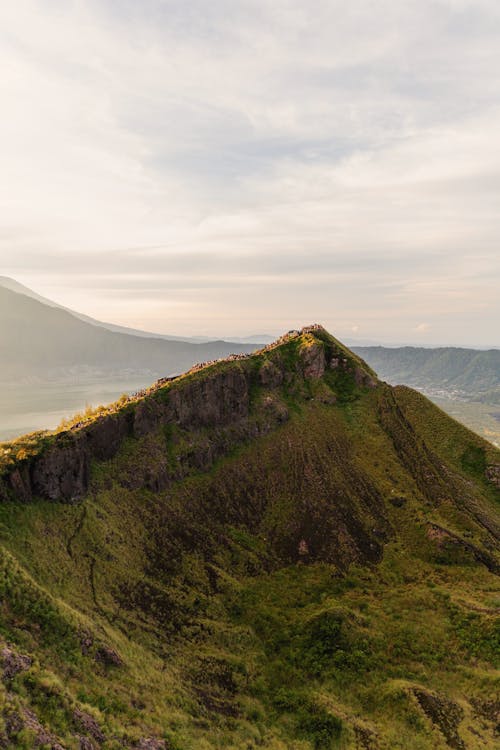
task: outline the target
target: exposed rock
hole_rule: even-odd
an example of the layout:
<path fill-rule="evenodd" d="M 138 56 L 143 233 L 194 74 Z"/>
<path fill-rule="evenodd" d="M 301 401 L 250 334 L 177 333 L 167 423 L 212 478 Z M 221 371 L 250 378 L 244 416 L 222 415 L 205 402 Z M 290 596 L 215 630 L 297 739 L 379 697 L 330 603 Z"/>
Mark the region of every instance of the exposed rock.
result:
<path fill-rule="evenodd" d="M 189 383 L 186 387 L 175 390 L 170 394 L 169 404 L 173 412 L 173 418 L 181 428 L 218 427 L 248 416 L 249 408 L 249 401 L 248 384 L 243 369 L 238 365 L 229 369 Z"/>
<path fill-rule="evenodd" d="M 137 438 L 144 437 L 157 429 L 160 425 L 165 424 L 169 421 L 170 413 L 167 404 L 161 402 L 155 399 L 150 398 L 140 401 L 136 406 L 133 419 L 133 435 Z"/>
<path fill-rule="evenodd" d="M 298 553 L 299 557 L 303 557 L 308 555 L 309 553 L 309 548 L 306 540 L 302 539 L 301 539 L 298 546 Z"/>
<path fill-rule="evenodd" d="M 23 724 L 22 728 L 25 728 L 32 732 L 35 736 L 35 743 L 34 748 L 42 745 L 49 746 L 51 750 L 65 750 L 64 746 L 59 743 L 57 737 L 45 729 L 34 712 L 27 708 L 22 708 L 22 720 Z"/>
<path fill-rule="evenodd" d="M 263 406 L 266 412 L 270 414 L 276 422 L 281 423 L 286 422 L 289 418 L 289 411 L 286 405 L 280 400 L 271 396 L 266 396 L 263 401 Z"/>
<path fill-rule="evenodd" d="M 85 446 L 83 433 L 65 435 L 64 438 L 54 443 L 34 461 L 31 474 L 31 491 L 33 495 L 38 495 L 52 500 L 73 501 L 84 496 L 88 488 L 89 468 L 89 456 Z"/>
<path fill-rule="evenodd" d="M 325 371 L 326 364 L 324 347 L 318 341 L 302 348 L 300 352 L 303 368 L 304 376 L 305 378 L 318 379 L 322 377 Z"/>
<path fill-rule="evenodd" d="M 17 468 L 9 475 L 9 482 L 10 486 L 16 497 L 25 502 L 31 500 L 31 484 L 29 476 L 29 467 L 26 465 Z"/>
<path fill-rule="evenodd" d="M 89 654 L 94 642 L 92 637 L 89 633 L 83 632 L 80 635 L 80 641 L 82 654 L 87 655 Z"/>
<path fill-rule="evenodd" d="M 5 727 L 8 737 L 12 737 L 18 733 L 24 728 L 25 724 L 21 714 L 16 711 L 9 711 L 5 716 L 4 721 Z"/>
<path fill-rule="evenodd" d="M 98 750 L 98 746 L 88 737 L 83 736 L 79 736 L 78 738 L 79 742 L 79 750 Z"/>
<path fill-rule="evenodd" d="M 459 705 L 441 695 L 435 694 L 421 688 L 412 688 L 412 692 L 424 712 L 433 724 L 437 726 L 444 736 L 448 745 L 455 750 L 466 750 L 466 746 L 458 732 L 458 726 L 464 715 L 463 710 Z"/>
<path fill-rule="evenodd" d="M 375 732 L 367 727 L 358 722 L 353 724 L 353 728 L 356 739 L 363 750 L 378 750 L 379 747 L 378 738 Z"/>
<path fill-rule="evenodd" d="M 500 465 L 491 465 L 486 467 L 486 476 L 488 480 L 492 483 L 498 488 L 500 489 Z"/>
<path fill-rule="evenodd" d="M 500 698 L 494 698 L 487 700 L 476 698 L 472 698 L 470 702 L 473 707 L 476 714 L 494 723 L 494 730 L 496 735 L 500 736 Z"/>
<path fill-rule="evenodd" d="M 168 750 L 168 747 L 165 741 L 160 739 L 146 738 L 141 738 L 135 745 L 136 750 Z"/>
<path fill-rule="evenodd" d="M 27 671 L 32 665 L 32 659 L 28 656 L 16 653 L 13 649 L 6 645 L 5 645 L 0 652 L 0 657 L 3 668 L 3 679 L 11 679 L 20 672 Z"/>
<path fill-rule="evenodd" d="M 96 661 L 106 666 L 120 666 L 124 663 L 121 658 L 117 652 L 113 649 L 107 646 L 100 646 L 97 650 L 95 656 Z"/>
<path fill-rule="evenodd" d="M 377 380 L 368 373 L 360 366 L 356 366 L 354 371 L 354 375 L 355 381 L 357 385 L 366 387 L 371 388 L 375 388 L 377 385 Z"/>
<path fill-rule="evenodd" d="M 319 393 L 316 397 L 320 402 L 329 405 L 333 405 L 337 402 L 337 398 L 335 394 L 329 390 L 325 389 L 325 390 Z"/>
<path fill-rule="evenodd" d="M 347 357 L 343 356 L 339 353 L 332 356 L 329 363 L 329 368 L 335 370 L 339 369 L 344 370 L 348 367 L 348 361 Z"/>
<path fill-rule="evenodd" d="M 132 428 L 133 416 L 132 411 L 125 411 L 117 414 L 113 414 L 102 417 L 88 426 L 85 430 L 87 445 L 88 450 L 92 457 L 101 460 L 106 460 L 111 458 L 116 454 L 125 438 L 130 432 Z"/>
<path fill-rule="evenodd" d="M 99 743 L 103 743 L 105 740 L 105 736 L 94 717 L 78 708 L 75 708 L 73 715 L 73 720 L 77 727 L 89 735 Z"/>
<path fill-rule="evenodd" d="M 431 541 L 435 541 L 442 548 L 445 544 L 461 548 L 470 554 L 478 562 L 482 563 L 493 573 L 500 573 L 500 563 L 491 555 L 476 545 L 463 539 L 449 530 L 442 527 L 437 524 L 429 524 L 427 531 L 427 536 Z"/>

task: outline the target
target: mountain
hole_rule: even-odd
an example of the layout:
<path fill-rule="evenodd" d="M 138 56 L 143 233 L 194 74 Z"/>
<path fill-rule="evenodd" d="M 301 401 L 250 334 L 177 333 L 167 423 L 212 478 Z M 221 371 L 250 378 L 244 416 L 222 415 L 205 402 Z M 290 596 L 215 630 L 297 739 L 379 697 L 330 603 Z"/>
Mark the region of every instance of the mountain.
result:
<path fill-rule="evenodd" d="M 114 332 L 127 334 L 141 337 L 193 343 L 204 343 L 222 340 L 235 343 L 263 345 L 274 341 L 273 337 L 266 334 L 245 336 L 247 337 L 225 336 L 214 337 L 200 335 L 194 336 L 184 336 L 154 333 L 97 320 L 91 317 L 73 310 L 57 303 L 37 293 L 24 285 L 9 277 L 0 276 L 0 287 L 26 296 L 50 307 L 64 310 L 83 322 Z"/>
<path fill-rule="evenodd" d="M 120 394 L 136 391 L 157 378 L 182 372 L 195 363 L 227 356 L 231 353 L 249 352 L 257 348 L 255 343 L 244 344 L 216 341 L 198 343 L 141 336 L 113 331 L 78 318 L 68 311 L 0 285 L 0 439 L 8 439 L 22 432 L 45 427 L 52 428 L 68 415 L 85 407 L 116 399 Z"/>
<path fill-rule="evenodd" d="M 82 419 L 63 432 L 29 435 L 3 446 L 0 455 L 0 658 L 2 662 L 0 737 L 4 747 L 165 750 L 258 750 L 390 750 L 494 749 L 498 740 L 498 614 L 500 451 L 450 418 L 417 391 L 383 384 L 362 360 L 317 325 L 286 336 L 257 353 L 198 368 Z"/>
<path fill-rule="evenodd" d="M 181 372 L 195 362 L 225 356 L 232 352 L 251 351 L 255 346 L 232 344 L 220 341 L 197 344 L 181 341 L 147 338 L 114 332 L 86 323 L 65 310 L 49 306 L 22 294 L 0 287 L 0 343 L 2 354 L 0 376 L 1 380 L 23 377 L 48 377 L 68 368 L 93 368 L 100 371 L 145 370 L 163 375 Z"/>
<path fill-rule="evenodd" d="M 114 324 L 100 321 L 59 304 L 37 293 L 24 285 L 9 277 L 0 276 L 0 289 L 4 288 L 35 300 L 47 306 L 65 311 L 69 313 L 74 317 L 86 323 L 114 332 L 128 334 L 141 337 L 170 340 L 185 341 L 192 343 L 199 343 L 214 340 L 207 337 L 186 337 L 157 334 Z"/>
<path fill-rule="evenodd" d="M 413 347 L 389 348 L 378 346 L 376 347 L 354 347 L 353 349 L 378 371 L 380 376 L 392 383 L 403 383 L 430 392 L 435 392 L 465 399 L 500 404 L 500 349 L 482 350 L 448 347 L 432 349 Z"/>

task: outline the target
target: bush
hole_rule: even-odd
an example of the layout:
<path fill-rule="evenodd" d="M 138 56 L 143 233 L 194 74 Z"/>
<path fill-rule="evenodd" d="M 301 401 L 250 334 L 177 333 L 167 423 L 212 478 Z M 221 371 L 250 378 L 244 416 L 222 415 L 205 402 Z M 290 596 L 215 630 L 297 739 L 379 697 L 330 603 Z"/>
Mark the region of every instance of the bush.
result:
<path fill-rule="evenodd" d="M 370 647 L 368 641 L 364 638 L 359 636 L 352 622 L 346 622 L 346 615 L 339 611 L 324 611 L 309 621 L 304 628 L 299 649 L 300 659 L 303 664 L 310 673 L 319 676 L 329 670 L 342 670 L 363 671 L 368 668 L 370 660 Z"/>
<path fill-rule="evenodd" d="M 298 727 L 299 731 L 311 739 L 316 750 L 320 750 L 330 748 L 333 740 L 340 737 L 342 729 L 342 722 L 340 718 L 329 712 L 324 708 L 315 704 L 309 704 L 302 707 L 298 715 Z"/>

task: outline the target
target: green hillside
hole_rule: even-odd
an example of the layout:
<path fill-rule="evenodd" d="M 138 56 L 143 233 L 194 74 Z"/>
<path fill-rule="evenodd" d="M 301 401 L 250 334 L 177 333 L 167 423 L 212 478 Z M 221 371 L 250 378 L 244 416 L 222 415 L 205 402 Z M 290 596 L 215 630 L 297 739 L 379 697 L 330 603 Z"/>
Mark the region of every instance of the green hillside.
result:
<path fill-rule="evenodd" d="M 195 369 L 58 433 L 39 433 L 0 446 L 0 661 L 0 747 L 171 750 L 319 750 L 333 748 L 368 750 L 494 749 L 498 741 L 499 591 L 500 451 L 454 421 L 414 390 L 383 384 L 361 360 L 320 327 L 289 335 L 258 353 Z"/>
<path fill-rule="evenodd" d="M 391 348 L 379 347 L 355 347 L 355 351 L 367 361 L 377 372 L 381 378 L 393 383 L 403 383 L 411 386 L 493 404 L 500 404 L 500 348 L 483 351 L 456 347 L 430 348 L 409 347 Z"/>

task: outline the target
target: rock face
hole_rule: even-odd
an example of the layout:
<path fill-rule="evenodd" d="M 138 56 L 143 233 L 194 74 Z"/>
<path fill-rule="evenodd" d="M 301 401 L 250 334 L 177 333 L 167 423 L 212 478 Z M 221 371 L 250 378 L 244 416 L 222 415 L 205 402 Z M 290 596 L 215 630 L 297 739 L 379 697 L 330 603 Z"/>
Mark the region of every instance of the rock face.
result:
<path fill-rule="evenodd" d="M 89 488 L 90 468 L 93 461 L 107 461 L 115 456 L 126 438 L 141 439 L 161 429 L 177 429 L 188 432 L 211 431 L 211 437 L 201 441 L 199 436 L 194 440 L 188 467 L 206 470 L 220 456 L 237 443 L 266 432 L 288 419 L 288 410 L 279 398 L 269 397 L 261 402 L 262 420 L 251 420 L 251 391 L 257 387 L 271 393 L 286 383 L 322 379 L 327 367 L 327 346 L 310 333 L 325 333 L 319 326 L 304 330 L 307 334 L 303 341 L 297 332 L 282 341 L 299 343 L 298 356 L 286 365 L 279 347 L 264 356 L 256 371 L 249 358 L 232 357 L 222 366 L 195 368 L 190 377 L 159 381 L 159 387 L 136 401 L 127 404 L 118 411 L 98 418 L 88 424 L 81 424 L 46 441 L 36 455 L 19 462 L 16 467 L 0 479 L 0 500 L 12 497 L 28 502 L 37 497 L 55 501 L 71 503 L 85 496 Z M 134 486 L 145 486 L 155 492 L 163 490 L 172 479 L 179 479 L 186 474 L 186 458 L 182 458 L 176 470 L 168 469 L 165 463 L 153 466 L 147 476 L 137 477 Z M 372 385 L 371 376 L 353 360 L 335 350 L 328 355 L 330 368 L 342 370 L 358 386 Z M 328 393 L 317 394 L 322 403 L 336 403 L 336 395 L 327 388 Z"/>
<path fill-rule="evenodd" d="M 466 746 L 463 740 L 458 733 L 458 726 L 463 717 L 463 709 L 454 702 L 445 697 L 420 688 L 413 688 L 412 692 L 423 711 L 432 722 L 437 726 L 444 736 L 448 746 L 457 750 L 465 750 Z"/>
<path fill-rule="evenodd" d="M 83 731 L 99 744 L 104 742 L 106 738 L 99 725 L 95 719 L 89 714 L 76 707 L 73 713 L 73 720 L 75 724 L 80 731 Z"/>
<path fill-rule="evenodd" d="M 115 457 L 126 438 L 139 440 L 159 430 L 179 430 L 194 436 L 188 440 L 193 447 L 188 454 L 179 457 L 176 466 L 167 466 L 166 458 L 153 462 L 147 472 L 122 480 L 125 487 L 146 487 L 155 493 L 164 490 L 171 481 L 182 478 L 192 469 L 205 470 L 218 458 L 239 443 L 267 432 L 289 419 L 288 409 L 281 399 L 270 395 L 282 386 L 322 378 L 328 366 L 351 379 L 355 387 L 374 386 L 376 382 L 362 362 L 347 352 L 319 326 L 311 326 L 300 332 L 293 331 L 262 352 L 261 359 L 234 356 L 220 365 L 195 367 L 187 378 L 166 379 L 159 381 L 156 388 L 117 411 L 98 418 L 88 424 L 83 423 L 68 431 L 47 439 L 35 455 L 18 462 L 16 467 L 0 477 L 0 501 L 12 498 L 28 502 L 37 497 L 66 503 L 77 502 L 89 491 L 90 469 L 93 461 L 106 461 Z M 263 389 L 269 396 L 260 401 L 261 418 L 257 419 L 251 397 L 256 388 Z M 325 386 L 317 398 L 323 403 L 335 404 L 338 396 Z M 291 343 L 297 350 L 286 360 L 280 347 Z"/>
<path fill-rule="evenodd" d="M 216 428 L 239 422 L 247 417 L 249 412 L 249 389 L 248 376 L 236 362 L 228 370 L 189 382 L 169 392 L 166 398 L 161 391 L 159 397 L 143 399 L 127 410 L 100 418 L 89 425 L 76 430 L 62 433 L 44 450 L 35 457 L 24 462 L 7 476 L 3 489 L 0 484 L 0 497 L 8 495 L 9 491 L 17 498 L 28 501 L 37 496 L 55 501 L 72 502 L 84 496 L 88 490 L 90 465 L 92 460 L 107 460 L 115 456 L 127 436 L 141 438 L 165 425 L 175 425 L 183 429 L 192 430 L 208 427 Z M 152 479 L 153 490 L 156 481 L 160 489 L 165 481 Z"/>
<path fill-rule="evenodd" d="M 488 480 L 498 488 L 500 489 L 500 465 L 491 465 L 486 468 L 486 476 Z"/>
<path fill-rule="evenodd" d="M 32 493 L 53 500 L 65 499 L 71 501 L 83 496 L 88 488 L 89 464 L 90 453 L 80 434 L 70 434 L 62 444 L 55 444 L 44 453 L 43 459 L 34 463 L 30 476 Z"/>
<path fill-rule="evenodd" d="M 165 741 L 156 739 L 146 738 L 141 738 L 138 742 L 134 747 L 138 750 L 167 750 L 167 745 Z"/>
<path fill-rule="evenodd" d="M 325 367 L 326 365 L 324 348 L 321 343 L 317 342 L 304 347 L 301 351 L 301 357 L 305 378 L 318 379 L 322 377 L 325 371 Z"/>
<path fill-rule="evenodd" d="M 0 652 L 0 659 L 3 666 L 3 678 L 9 680 L 13 678 L 17 674 L 28 670 L 32 665 L 32 661 L 31 657 L 17 653 L 16 651 L 7 645 L 4 645 Z"/>

